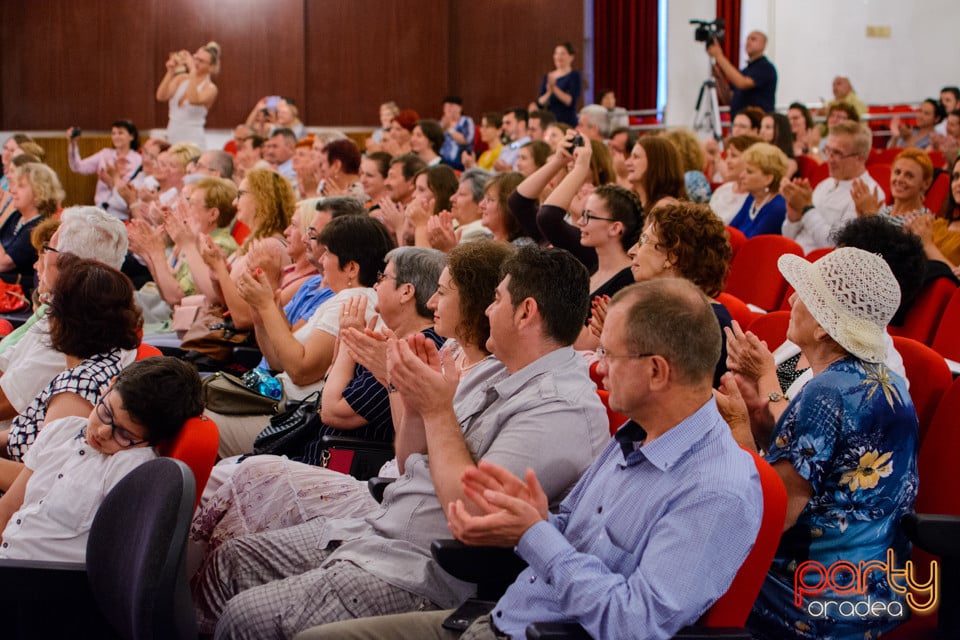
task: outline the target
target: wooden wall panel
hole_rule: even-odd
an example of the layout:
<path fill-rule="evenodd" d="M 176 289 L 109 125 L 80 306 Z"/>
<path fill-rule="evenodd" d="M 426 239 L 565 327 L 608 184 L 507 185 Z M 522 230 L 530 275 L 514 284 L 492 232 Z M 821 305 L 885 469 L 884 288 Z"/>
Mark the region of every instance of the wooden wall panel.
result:
<path fill-rule="evenodd" d="M 3 63 L 0 67 L 0 130 L 47 129 L 60 131 L 73 123 L 88 130 L 104 130 L 116 118 L 129 117 L 142 129 L 166 126 L 166 105 L 154 100 L 155 88 L 163 74 L 168 51 L 183 48 L 193 50 L 213 38 L 223 46 L 223 67 L 215 80 L 221 93 L 207 121 L 211 128 L 229 128 L 243 120 L 258 98 L 272 93 L 295 97 L 308 125 L 377 125 L 377 104 L 392 99 L 429 117 L 439 117 L 441 96 L 459 92 L 470 114 L 529 102 L 534 97 L 541 75 L 552 67 L 551 54 L 555 42 L 567 39 L 582 45 L 582 0 L 322 0 L 18 0 L 0 3 L 0 40 L 3 44 Z"/>
<path fill-rule="evenodd" d="M 441 110 L 440 101 L 447 91 L 449 27 L 449 7 L 458 0 L 352 0 L 348 2 L 324 2 L 316 0 L 307 2 L 307 115 L 311 124 L 378 125 L 378 104 L 393 99 L 403 108 L 414 108 L 423 117 L 439 117 Z"/>

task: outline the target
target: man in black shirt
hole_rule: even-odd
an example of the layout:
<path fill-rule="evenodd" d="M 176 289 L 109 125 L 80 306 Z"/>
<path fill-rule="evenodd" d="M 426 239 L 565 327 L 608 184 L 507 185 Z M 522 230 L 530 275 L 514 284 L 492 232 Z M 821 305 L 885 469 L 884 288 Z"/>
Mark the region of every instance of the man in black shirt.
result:
<path fill-rule="evenodd" d="M 732 86 L 733 93 L 730 105 L 730 112 L 732 116 L 748 106 L 756 106 L 769 113 L 774 111 L 777 80 L 777 71 L 773 64 L 763 55 L 767 42 L 766 35 L 758 31 L 753 31 L 746 37 L 745 50 L 748 57 L 748 63 L 742 70 L 738 70 L 724 54 L 721 47 L 716 40 L 707 47 L 708 54 L 712 56 L 723 73 Z"/>

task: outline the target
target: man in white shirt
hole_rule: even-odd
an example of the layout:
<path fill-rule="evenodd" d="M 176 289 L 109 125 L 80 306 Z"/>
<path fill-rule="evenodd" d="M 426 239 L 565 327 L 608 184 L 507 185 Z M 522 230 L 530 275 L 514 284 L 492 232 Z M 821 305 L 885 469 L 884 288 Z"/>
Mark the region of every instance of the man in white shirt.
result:
<path fill-rule="evenodd" d="M 787 201 L 787 215 L 782 227 L 783 235 L 796 241 L 807 252 L 820 247 L 835 246 L 832 237 L 834 231 L 857 215 L 850 192 L 853 181 L 858 178 L 872 191 L 876 192 L 881 201 L 886 198 L 883 187 L 877 184 L 866 170 L 865 163 L 870 151 L 871 133 L 867 127 L 857 122 L 845 121 L 831 127 L 824 150 L 824 156 L 829 168 L 829 177 L 812 190 L 807 179 L 784 180 L 781 186 L 781 193 Z"/>

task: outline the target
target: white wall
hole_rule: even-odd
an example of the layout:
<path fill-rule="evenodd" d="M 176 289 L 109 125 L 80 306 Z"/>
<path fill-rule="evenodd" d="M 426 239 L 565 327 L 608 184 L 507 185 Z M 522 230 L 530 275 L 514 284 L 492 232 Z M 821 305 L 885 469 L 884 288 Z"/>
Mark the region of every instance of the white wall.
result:
<path fill-rule="evenodd" d="M 832 98 L 832 78 L 837 75 L 849 76 L 858 95 L 867 103 L 918 102 L 929 96 L 938 97 L 940 87 L 947 85 L 960 85 L 960 65 L 956 51 L 956 31 L 960 21 L 960 0 L 742 0 L 741 39 L 753 29 L 764 31 L 769 37 L 767 54 L 777 67 L 779 75 L 776 105 L 784 107 L 794 100 L 810 103 Z M 690 125 L 697 91 L 706 73 L 706 64 L 702 46 L 694 42 L 689 19 L 712 19 L 715 15 L 715 3 L 709 0 L 668 0 L 668 56 L 667 125 Z M 866 38 L 867 25 L 887 25 L 891 27 L 891 37 L 887 39 Z M 746 60 L 741 48 L 741 61 Z"/>

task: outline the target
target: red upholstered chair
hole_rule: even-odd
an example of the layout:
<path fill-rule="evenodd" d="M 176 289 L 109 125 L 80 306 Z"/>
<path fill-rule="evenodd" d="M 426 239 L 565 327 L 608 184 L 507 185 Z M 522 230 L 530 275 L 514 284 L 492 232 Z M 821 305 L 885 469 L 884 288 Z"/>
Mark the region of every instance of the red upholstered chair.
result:
<path fill-rule="evenodd" d="M 922 289 L 907 312 L 903 326 L 899 327 L 890 326 L 890 333 L 915 339 L 927 345 L 932 344 L 934 336 L 946 306 L 957 289 L 956 285 L 947 278 L 937 278 Z"/>
<path fill-rule="evenodd" d="M 738 229 L 728 225 L 726 228 L 732 251 L 732 257 L 735 257 L 737 253 L 746 241 L 747 239 L 744 233 Z"/>
<path fill-rule="evenodd" d="M 960 287 L 952 295 L 943 311 L 934 335 L 932 348 L 945 358 L 960 362 Z"/>
<path fill-rule="evenodd" d="M 773 351 L 785 342 L 787 329 L 789 324 L 790 315 L 790 311 L 777 310 L 766 314 L 759 314 L 749 326 L 748 330 L 754 333 L 761 340 L 765 341 L 770 351 Z"/>
<path fill-rule="evenodd" d="M 589 365 L 589 374 L 592 381 L 596 384 L 597 388 L 601 390 L 605 388 L 602 381 L 603 377 L 598 371 L 598 366 L 599 362 L 595 361 Z"/>
<path fill-rule="evenodd" d="M 722 292 L 714 299 L 723 305 L 731 315 L 732 319 L 737 321 L 743 328 L 750 326 L 758 316 L 764 315 L 755 312 L 750 309 L 747 304 L 732 294 L 726 292 Z"/>
<path fill-rule="evenodd" d="M 14 329 L 14 327 L 10 321 L 6 319 L 0 319 L 0 336 L 6 336 L 10 334 Z"/>
<path fill-rule="evenodd" d="M 883 163 L 876 163 L 867 166 L 867 171 L 880 187 L 886 194 L 886 204 L 893 204 L 893 198 L 890 189 L 891 165 Z"/>
<path fill-rule="evenodd" d="M 811 263 L 815 262 L 822 257 L 828 254 L 834 250 L 834 247 L 823 247 L 814 249 L 807 253 L 805 257 Z"/>
<path fill-rule="evenodd" d="M 739 251 L 732 262 L 726 288 L 726 292 L 767 311 L 779 309 L 787 288 L 787 283 L 777 268 L 777 260 L 781 255 L 788 254 L 801 256 L 805 254 L 799 244 L 788 238 L 777 235 L 758 235 L 748 240 Z"/>
<path fill-rule="evenodd" d="M 809 180 L 811 187 L 816 187 L 821 182 L 829 177 L 829 165 L 825 162 L 812 169 L 813 170 L 810 176 L 802 176 Z"/>
<path fill-rule="evenodd" d="M 810 179 L 819 169 L 821 163 L 817 162 L 817 160 L 810 156 L 805 154 L 796 157 L 795 159 L 798 164 L 798 176 Z"/>
<path fill-rule="evenodd" d="M 606 410 L 608 419 L 608 424 L 611 436 L 615 434 L 616 432 L 629 418 L 612 410 L 609 405 L 609 393 L 607 390 L 598 388 L 597 392 Z"/>
<path fill-rule="evenodd" d="M 897 155 L 905 149 L 898 147 L 894 147 L 878 150 L 877 150 L 868 157 L 866 164 L 868 168 L 874 165 L 880 164 L 884 164 L 888 165 L 892 164 Z M 889 181 L 886 185 L 882 185 L 886 191 Z"/>
<path fill-rule="evenodd" d="M 193 473 L 196 486 L 196 493 L 195 508 L 199 503 L 205 486 L 217 457 L 219 441 L 219 433 L 216 423 L 205 416 L 198 416 L 188 419 L 175 439 L 157 448 L 159 454 L 166 457 L 176 458 L 187 464 Z"/>
<path fill-rule="evenodd" d="M 245 224 L 238 220 L 235 220 L 231 231 L 231 235 L 237 243 L 238 245 L 242 245 L 244 241 L 250 234 L 250 229 Z"/>
<path fill-rule="evenodd" d="M 155 346 L 146 343 L 142 343 L 138 346 L 137 351 L 136 360 L 142 360 L 149 357 L 157 357 L 162 356 L 162 352 Z"/>
<path fill-rule="evenodd" d="M 909 390 L 919 421 L 919 436 L 922 443 L 942 396 L 952 383 L 952 374 L 942 356 L 932 349 L 912 339 L 899 336 L 893 336 L 894 346 L 903 358 L 906 376 L 910 384 Z"/>
<path fill-rule="evenodd" d="M 946 173 L 940 173 L 936 178 L 927 192 L 924 201 L 924 205 L 931 211 L 935 213 L 939 211 L 950 190 L 950 175 Z"/>

